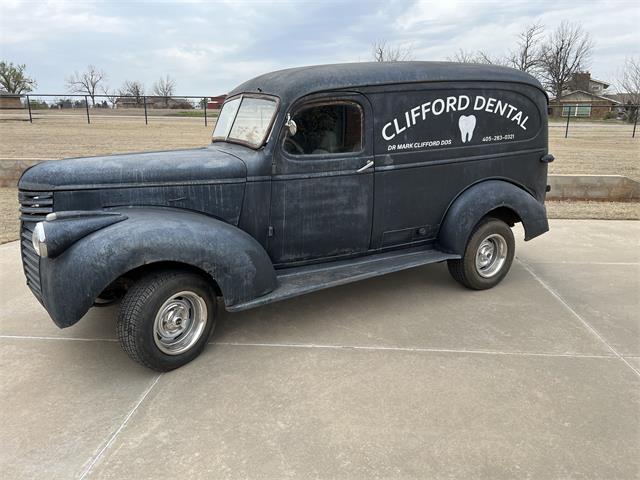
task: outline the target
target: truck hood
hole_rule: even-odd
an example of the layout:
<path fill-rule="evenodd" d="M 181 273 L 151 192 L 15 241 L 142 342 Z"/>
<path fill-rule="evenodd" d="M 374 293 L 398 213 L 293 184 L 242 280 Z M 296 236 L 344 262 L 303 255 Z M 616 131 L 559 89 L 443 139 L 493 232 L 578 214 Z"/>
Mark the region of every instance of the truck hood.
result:
<path fill-rule="evenodd" d="M 239 158 L 210 145 L 210 147 L 194 149 L 75 158 L 43 162 L 32 167 L 24 172 L 19 182 L 19 188 L 26 190 L 67 190 L 128 187 L 244 182 L 246 178 L 246 164 Z"/>

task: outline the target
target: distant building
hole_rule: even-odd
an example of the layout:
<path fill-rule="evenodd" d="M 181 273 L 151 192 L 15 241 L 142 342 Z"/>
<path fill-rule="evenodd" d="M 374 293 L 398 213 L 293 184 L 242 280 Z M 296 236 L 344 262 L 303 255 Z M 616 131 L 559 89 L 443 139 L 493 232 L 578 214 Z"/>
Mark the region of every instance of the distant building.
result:
<path fill-rule="evenodd" d="M 567 83 L 567 87 L 564 93 L 566 92 L 581 91 L 591 93 L 597 95 L 602 95 L 609 88 L 610 84 L 606 82 L 592 78 L 590 72 L 579 72 L 574 74 L 570 81 Z"/>
<path fill-rule="evenodd" d="M 187 100 L 182 98 L 151 96 L 146 96 L 146 102 L 147 108 L 154 109 L 192 109 L 193 105 Z M 115 108 L 143 108 L 145 103 L 145 98 L 142 96 L 138 97 L 130 96 L 123 96 L 115 99 L 114 104 Z"/>
<path fill-rule="evenodd" d="M 640 95 L 640 93 L 632 94 L 634 93 L 617 93 L 615 94 L 608 94 L 607 97 L 615 101 L 619 102 L 619 106 L 615 109 L 618 113 L 618 118 L 622 118 L 633 121 L 637 118 L 637 114 Z"/>
<path fill-rule="evenodd" d="M 207 109 L 220 109 L 225 100 L 227 96 L 228 95 L 218 95 L 220 96 L 209 97 L 208 100 L 207 105 Z"/>
<path fill-rule="evenodd" d="M 605 96 L 610 99 L 618 102 L 624 105 L 629 104 L 635 104 L 639 94 L 625 93 L 618 93 L 614 94 L 606 94 Z"/>
<path fill-rule="evenodd" d="M 609 89 L 610 83 L 592 78 L 590 72 L 578 72 L 573 75 L 562 95 L 557 98 L 550 100 L 551 110 L 550 115 L 558 117 L 568 117 L 566 116 L 600 119 L 606 118 L 620 105 L 619 101 L 606 95 L 605 90 Z"/>
<path fill-rule="evenodd" d="M 4 93 L 0 93 L 0 109 L 19 109 L 24 108 L 21 99 L 21 95 L 17 94 Z"/>
<path fill-rule="evenodd" d="M 566 116 L 600 119 L 606 118 L 610 113 L 617 109 L 621 104 L 619 101 L 582 90 L 575 90 L 564 94 L 557 98 L 550 100 L 550 104 L 551 108 L 550 115 L 555 116 L 568 117 Z"/>

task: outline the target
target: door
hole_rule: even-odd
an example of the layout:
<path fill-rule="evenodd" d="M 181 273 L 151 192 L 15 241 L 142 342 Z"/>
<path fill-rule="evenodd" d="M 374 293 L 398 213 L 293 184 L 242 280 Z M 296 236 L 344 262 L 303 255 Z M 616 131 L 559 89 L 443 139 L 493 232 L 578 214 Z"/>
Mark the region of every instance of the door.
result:
<path fill-rule="evenodd" d="M 489 82 L 448 82 L 423 85 L 408 84 L 368 95 L 377 116 L 374 131 L 376 171 L 374 222 L 371 248 L 396 248 L 433 242 L 436 238 L 443 218 L 452 201 L 469 186 L 488 179 L 502 179 L 518 185 L 526 185 L 545 174 L 540 168 L 540 152 L 546 144 L 546 132 L 543 128 L 544 102 L 534 104 L 531 99 L 543 100 L 539 89 L 524 85 Z"/>
<path fill-rule="evenodd" d="M 268 251 L 275 265 L 360 254 L 368 251 L 371 238 L 373 199 L 373 161 L 371 108 L 365 97 L 358 94 L 342 93 L 315 95 L 295 104 L 289 112 L 298 129 L 294 135 L 285 126 L 278 137 L 272 181 L 271 232 L 268 241 Z"/>

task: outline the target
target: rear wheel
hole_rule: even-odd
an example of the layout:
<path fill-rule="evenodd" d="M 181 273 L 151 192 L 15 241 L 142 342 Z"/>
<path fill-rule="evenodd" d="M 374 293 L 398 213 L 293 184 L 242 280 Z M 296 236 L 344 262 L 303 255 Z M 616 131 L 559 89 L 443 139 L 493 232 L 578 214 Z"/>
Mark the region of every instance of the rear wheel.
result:
<path fill-rule="evenodd" d="M 491 288 L 499 283 L 507 274 L 513 261 L 515 250 L 515 243 L 513 234 L 510 227 L 503 221 L 490 217 L 486 217 L 476 226 L 469 239 L 463 257 L 457 260 L 448 260 L 449 271 L 453 278 L 467 288 L 479 290 Z"/>
<path fill-rule="evenodd" d="M 159 371 L 168 371 L 179 367 L 191 361 L 201 353 L 215 325 L 216 301 L 215 293 L 210 282 L 203 277 L 192 273 L 167 271 L 151 274 L 141 279 L 129 289 L 123 300 L 118 321 L 118 336 L 122 347 L 133 360 L 149 368 Z"/>

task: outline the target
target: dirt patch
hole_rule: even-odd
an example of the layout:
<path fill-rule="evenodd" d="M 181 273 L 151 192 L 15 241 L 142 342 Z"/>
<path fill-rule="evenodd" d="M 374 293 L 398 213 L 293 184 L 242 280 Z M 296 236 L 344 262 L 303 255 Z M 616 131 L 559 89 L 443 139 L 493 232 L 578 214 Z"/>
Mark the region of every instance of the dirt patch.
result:
<path fill-rule="evenodd" d="M 18 188 L 0 188 L 0 244 L 19 239 L 19 217 Z"/>
<path fill-rule="evenodd" d="M 623 124 L 613 125 L 591 124 L 580 124 L 569 128 L 569 138 L 564 138 L 564 128 L 558 125 L 552 124 L 549 129 L 549 151 L 555 156 L 556 160 L 550 164 L 549 174 L 569 174 L 573 175 L 586 174 L 609 175 L 613 174 L 626 176 L 640 182 L 640 131 L 635 138 L 630 137 L 634 126 Z"/>
<path fill-rule="evenodd" d="M 205 127 L 202 119 L 192 118 L 154 118 L 149 120 L 149 125 L 145 125 L 144 119 L 138 118 L 104 117 L 94 118 L 90 125 L 83 123 L 82 117 L 60 115 L 36 120 L 32 125 L 27 122 L 9 121 L 0 121 L 0 158 L 41 159 L 56 159 L 68 157 L 104 155 L 108 154 L 185 148 L 206 146 L 210 142 L 212 125 Z"/>
<path fill-rule="evenodd" d="M 640 202 L 610 202 L 588 201 L 546 201 L 546 207 L 549 218 L 560 219 L 594 219 L 617 220 L 640 220 Z"/>
<path fill-rule="evenodd" d="M 0 120 L 0 158 L 54 159 L 59 158 L 206 146 L 210 141 L 214 120 L 206 126 L 201 118 L 150 118 L 147 126 L 138 111 L 138 116 L 123 117 L 110 114 L 95 116 L 89 126 L 82 115 L 47 114 L 36 119 L 32 125 L 24 121 Z M 624 175 L 640 181 L 640 132 L 635 139 L 631 137 L 632 125 L 623 124 L 581 123 L 570 126 L 569 137 L 565 139 L 563 124 L 551 123 L 549 130 L 549 149 L 557 159 L 550 166 L 550 174 L 613 174 Z"/>

